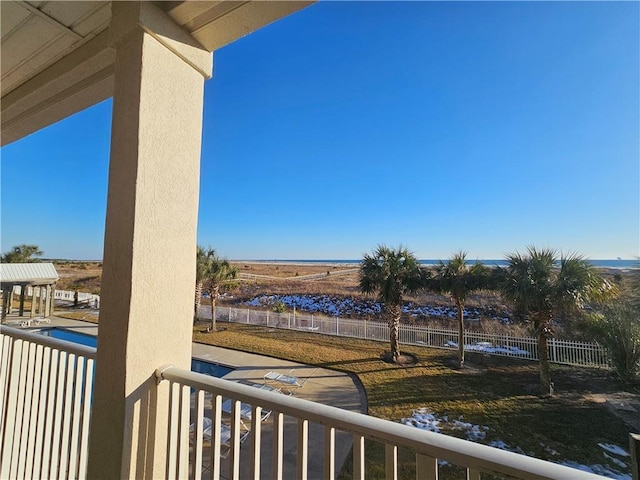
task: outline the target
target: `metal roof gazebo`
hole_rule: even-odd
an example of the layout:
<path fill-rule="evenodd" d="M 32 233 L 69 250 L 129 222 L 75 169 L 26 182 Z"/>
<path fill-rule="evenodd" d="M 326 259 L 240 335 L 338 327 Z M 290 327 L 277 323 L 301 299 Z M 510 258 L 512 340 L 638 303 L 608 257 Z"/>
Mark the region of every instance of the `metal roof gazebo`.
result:
<path fill-rule="evenodd" d="M 19 309 L 18 313 L 20 317 L 24 316 L 24 306 L 26 297 L 31 296 L 30 320 L 35 318 L 36 314 L 45 318 L 53 315 L 53 302 L 55 287 L 59 277 L 53 263 L 5 263 L 0 265 L 0 288 L 2 292 L 2 310 L 1 317 L 3 322 L 12 311 L 13 297 L 15 288 L 19 286 Z"/>

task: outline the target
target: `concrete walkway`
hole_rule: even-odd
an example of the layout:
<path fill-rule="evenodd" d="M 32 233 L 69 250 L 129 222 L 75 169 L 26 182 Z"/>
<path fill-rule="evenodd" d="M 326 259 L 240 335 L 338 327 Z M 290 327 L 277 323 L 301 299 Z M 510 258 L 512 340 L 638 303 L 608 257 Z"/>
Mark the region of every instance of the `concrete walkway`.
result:
<path fill-rule="evenodd" d="M 293 393 L 295 397 L 366 414 L 366 396 L 355 380 L 347 374 L 327 369 L 254 354 L 194 343 L 193 348 L 193 357 L 211 362 L 234 367 L 234 371 L 223 378 L 230 380 L 244 382 L 263 383 L 265 374 L 271 371 L 296 376 L 303 386 L 295 389 Z M 323 457 L 324 429 L 321 425 L 309 424 L 309 446 L 308 473 L 310 479 L 323 479 Z M 297 419 L 285 416 L 284 421 L 284 478 L 291 479 L 296 478 L 297 430 Z M 273 428 L 268 420 L 263 426 L 262 435 L 261 469 L 263 478 L 267 479 L 271 478 Z M 343 432 L 336 432 L 336 476 L 351 450 L 352 436 Z M 240 478 L 248 478 L 250 474 L 249 466 L 251 461 L 250 448 L 242 448 Z M 246 443 L 252 442 L 250 437 Z"/>
<path fill-rule="evenodd" d="M 265 374 L 271 371 L 296 376 L 302 385 L 293 391 L 294 397 L 366 414 L 366 396 L 358 381 L 345 373 L 332 370 L 255 354 L 197 343 L 193 343 L 192 354 L 194 358 L 230 367 L 235 369 L 223 378 L 232 381 L 263 383 Z M 308 466 L 310 479 L 323 478 L 323 455 L 324 429 L 321 425 L 309 424 L 309 455 Z M 285 416 L 284 423 L 284 458 L 285 478 L 296 478 L 297 429 L 297 419 Z M 43 328 L 60 327 L 91 335 L 97 335 L 98 325 L 87 322 L 56 317 L 52 317 L 50 324 L 34 325 L 27 330 L 38 330 Z M 272 424 L 268 420 L 263 424 L 261 460 L 262 478 L 271 479 L 272 445 Z M 336 474 L 339 472 L 351 449 L 352 435 L 336 431 Z M 241 478 L 248 478 L 251 455 L 251 438 L 248 438 L 241 450 Z M 228 469 L 227 462 L 223 462 L 223 476 Z"/>

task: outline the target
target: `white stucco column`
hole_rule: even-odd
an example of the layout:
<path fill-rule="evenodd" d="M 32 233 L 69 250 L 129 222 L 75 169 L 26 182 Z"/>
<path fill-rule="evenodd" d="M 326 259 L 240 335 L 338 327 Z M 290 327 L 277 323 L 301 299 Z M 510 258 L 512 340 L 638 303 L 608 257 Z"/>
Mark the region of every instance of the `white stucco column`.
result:
<path fill-rule="evenodd" d="M 88 478 L 165 478 L 168 395 L 167 381 L 156 386 L 154 370 L 166 363 L 190 369 L 193 301 L 195 278 L 195 257 L 204 82 L 211 74 L 212 56 L 151 3 L 113 2 L 112 32 L 117 55 L 115 75 L 111 145 L 97 362 L 89 450 Z"/>

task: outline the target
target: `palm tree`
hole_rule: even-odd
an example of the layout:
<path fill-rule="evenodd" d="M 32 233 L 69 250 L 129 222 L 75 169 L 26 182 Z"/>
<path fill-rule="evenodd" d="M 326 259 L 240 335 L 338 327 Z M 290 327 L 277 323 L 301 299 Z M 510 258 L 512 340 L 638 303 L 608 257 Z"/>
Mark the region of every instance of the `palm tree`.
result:
<path fill-rule="evenodd" d="M 23 244 L 15 246 L 8 252 L 1 257 L 1 261 L 4 263 L 25 263 L 40 262 L 40 258 L 35 258 L 43 255 L 43 251 L 36 245 L 29 245 Z"/>
<path fill-rule="evenodd" d="M 231 266 L 226 259 L 221 259 L 216 255 L 214 250 L 210 249 L 211 254 L 206 276 L 206 280 L 204 282 L 206 290 L 210 297 L 212 316 L 210 329 L 215 331 L 216 325 L 215 308 L 221 285 L 237 277 L 237 269 L 235 266 Z"/>
<path fill-rule="evenodd" d="M 210 247 L 206 248 L 198 245 L 196 253 L 196 280 L 194 304 L 194 325 L 198 319 L 198 312 L 201 304 L 204 281 L 208 278 L 212 263 L 215 256 L 215 250 Z"/>
<path fill-rule="evenodd" d="M 413 253 L 401 246 L 394 250 L 381 244 L 372 254 L 365 254 L 361 263 L 359 285 L 361 291 L 366 294 L 377 293 L 379 298 L 389 319 L 391 352 L 395 363 L 398 359 L 400 354 L 399 347 L 399 328 L 403 295 L 417 292 L 422 286 L 422 273 L 418 262 Z"/>
<path fill-rule="evenodd" d="M 431 289 L 444 293 L 449 293 L 456 304 L 458 324 L 458 360 L 459 368 L 463 368 L 464 364 L 464 306 L 467 295 L 472 291 L 487 287 L 490 274 L 490 270 L 481 263 L 477 261 L 471 266 L 466 263 L 467 252 L 461 251 L 454 254 L 445 265 L 441 260 L 435 269 L 437 275 L 429 282 Z"/>
<path fill-rule="evenodd" d="M 584 310 L 587 302 L 603 300 L 615 294 L 615 288 L 598 274 L 596 268 L 580 255 L 574 254 L 558 256 L 554 250 L 528 247 L 525 255 L 517 253 L 507 255 L 508 266 L 501 270 L 502 278 L 501 289 L 505 299 L 511 302 L 531 320 L 538 338 L 538 350 L 541 390 L 542 395 L 553 395 L 548 355 L 548 340 L 553 334 L 553 319 L 559 311 L 568 311 L 579 312 Z"/>

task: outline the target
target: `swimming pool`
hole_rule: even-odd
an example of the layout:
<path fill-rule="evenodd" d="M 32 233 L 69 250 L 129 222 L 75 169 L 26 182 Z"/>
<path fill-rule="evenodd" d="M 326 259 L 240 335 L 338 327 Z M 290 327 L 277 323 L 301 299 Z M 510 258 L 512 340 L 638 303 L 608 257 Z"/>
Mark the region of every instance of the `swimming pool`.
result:
<path fill-rule="evenodd" d="M 45 329 L 38 332 L 43 335 L 58 339 L 64 340 L 83 345 L 93 347 L 97 347 L 97 337 L 91 335 L 56 327 Z M 204 374 L 215 377 L 221 378 L 234 370 L 234 369 L 227 366 L 217 364 L 198 359 L 192 359 L 191 370 L 195 372 Z"/>
<path fill-rule="evenodd" d="M 64 340 L 83 345 L 93 347 L 97 347 L 97 337 L 90 335 L 68 330 L 55 327 L 39 331 L 40 334 L 54 338 Z"/>

